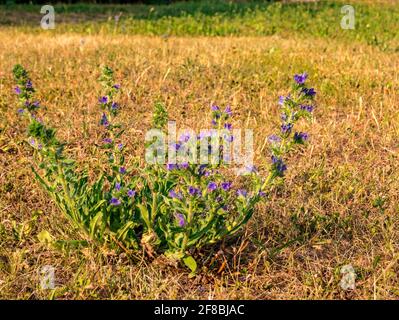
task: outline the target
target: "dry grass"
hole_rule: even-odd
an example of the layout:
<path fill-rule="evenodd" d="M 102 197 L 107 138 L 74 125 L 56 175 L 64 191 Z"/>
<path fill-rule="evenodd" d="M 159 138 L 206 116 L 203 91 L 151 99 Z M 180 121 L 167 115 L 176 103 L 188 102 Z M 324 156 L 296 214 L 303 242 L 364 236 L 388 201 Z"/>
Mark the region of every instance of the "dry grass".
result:
<path fill-rule="evenodd" d="M 347 45 L 329 40 L 268 37 L 246 38 L 170 38 L 127 36 L 29 35 L 16 31 L 0 32 L 0 162 L 0 298 L 45 298 L 74 299 L 84 298 L 143 299 L 224 299 L 229 298 L 252 299 L 393 299 L 399 297 L 399 214 L 399 79 L 395 72 L 399 67 L 399 54 L 385 52 L 360 44 Z M 286 185 L 274 193 L 270 201 L 261 206 L 239 239 L 203 254 L 214 260 L 213 266 L 207 261 L 207 270 L 190 280 L 186 271 L 165 266 L 161 258 L 150 262 L 139 257 L 133 262 L 125 256 L 94 247 L 82 250 L 55 250 L 38 243 L 37 234 L 46 229 L 57 239 L 73 239 L 77 235 L 33 179 L 29 168 L 30 150 L 22 142 L 24 134 L 15 111 L 10 68 L 20 62 L 29 69 L 41 100 L 47 107 L 44 119 L 59 129 L 59 136 L 71 142 L 68 151 L 82 163 L 98 166 L 98 160 L 94 145 L 99 135 L 97 101 L 99 90 L 96 80 L 100 64 L 108 64 L 115 69 L 124 89 L 122 118 L 128 129 L 126 135 L 130 156 L 140 155 L 144 129 L 149 127 L 150 113 L 154 101 L 160 99 L 166 102 L 171 117 L 181 126 L 205 127 L 210 103 L 231 104 L 236 112 L 235 127 L 249 127 L 255 129 L 257 161 L 269 156 L 260 150 L 266 138 L 278 125 L 277 96 L 288 90 L 291 74 L 306 69 L 318 92 L 318 106 L 313 124 L 307 128 L 311 135 L 311 145 L 290 157 Z M 56 267 L 57 288 L 54 292 L 40 289 L 36 271 L 46 264 Z M 341 266 L 352 263 L 357 273 L 356 290 L 344 292 L 339 286 Z"/>

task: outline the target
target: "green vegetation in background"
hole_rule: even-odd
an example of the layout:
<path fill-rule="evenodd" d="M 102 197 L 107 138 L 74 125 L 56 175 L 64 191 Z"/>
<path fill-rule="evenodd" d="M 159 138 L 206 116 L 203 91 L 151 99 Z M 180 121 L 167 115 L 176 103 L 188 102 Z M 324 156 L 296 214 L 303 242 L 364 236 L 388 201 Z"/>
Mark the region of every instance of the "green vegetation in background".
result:
<path fill-rule="evenodd" d="M 169 5 L 101 5 L 78 4 L 74 5 L 55 5 L 56 13 L 62 14 L 66 17 L 71 14 L 87 15 L 88 22 L 64 23 L 59 23 L 53 32 L 59 33 L 70 32 L 76 32 L 84 34 L 131 34 L 171 36 L 267 36 L 277 34 L 283 36 L 294 34 L 305 37 L 311 36 L 349 41 L 355 40 L 375 46 L 383 50 L 399 51 L 399 35 L 397 31 L 399 23 L 399 6 L 355 3 L 356 25 L 355 30 L 343 30 L 340 26 L 340 22 L 343 16 L 341 10 L 343 3 L 339 1 L 326 1 L 315 3 L 291 3 L 250 1 L 237 3 L 237 2 L 218 1 L 180 2 Z M 27 20 L 19 20 L 20 29 L 29 32 L 44 32 L 38 27 L 32 28 L 32 16 Z M 28 5 L 26 6 L 13 6 L 8 12 L 40 12 L 39 6 Z M 11 25 L 16 22 L 7 21 L 7 12 L 0 21 L 4 25 Z M 122 13 L 117 22 L 113 17 Z"/>

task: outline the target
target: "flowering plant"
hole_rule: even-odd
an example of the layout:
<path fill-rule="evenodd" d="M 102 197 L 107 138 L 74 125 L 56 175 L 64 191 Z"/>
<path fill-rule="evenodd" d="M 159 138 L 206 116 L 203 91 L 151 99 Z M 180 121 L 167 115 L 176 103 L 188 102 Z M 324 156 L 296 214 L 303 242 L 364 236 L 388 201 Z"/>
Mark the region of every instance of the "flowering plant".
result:
<path fill-rule="evenodd" d="M 180 136 L 178 140 L 167 146 L 153 139 L 145 145 L 156 159 L 164 159 L 168 155 L 168 162 L 156 161 L 141 166 L 135 165 L 131 168 L 125 167 L 124 147 L 122 142 L 123 128 L 116 122 L 120 107 L 116 100 L 121 87 L 115 83 L 112 69 L 105 67 L 99 79 L 104 89 L 104 94 L 98 99 L 102 113 L 99 123 L 102 129 L 101 147 L 107 160 L 107 167 L 95 180 L 89 179 L 88 171 L 78 167 L 74 161 L 65 157 L 63 151 L 65 144 L 57 140 L 55 130 L 44 125 L 37 115 L 40 105 L 33 98 L 35 92 L 28 74 L 19 64 L 12 69 L 17 85 L 15 91 L 19 98 L 19 113 L 29 122 L 27 142 L 33 147 L 36 166 L 32 168 L 35 176 L 62 211 L 83 233 L 85 240 L 119 247 L 128 252 L 142 248 L 150 257 L 159 252 L 181 261 L 195 273 L 197 266 L 192 254 L 192 249 L 215 243 L 239 231 L 252 216 L 257 203 L 265 197 L 275 181 L 282 178 L 287 168 L 283 158 L 295 145 L 305 143 L 308 138 L 306 133 L 293 131 L 295 124 L 302 118 L 310 118 L 313 110 L 311 103 L 315 95 L 314 89 L 305 87 L 307 73 L 295 75 L 291 94 L 279 99 L 282 123 L 280 132 L 269 137 L 271 162 L 266 167 L 268 173 L 265 178 L 255 166 L 246 166 L 243 174 L 233 176 L 227 151 L 236 137 L 229 122 L 233 112 L 229 106 L 223 110 L 217 106 L 211 106 L 213 129 L 203 131 L 198 135 L 187 132 Z M 168 122 L 166 110 L 162 103 L 156 103 L 153 118 L 153 127 L 162 130 Z M 194 156 L 200 151 L 200 161 Z"/>

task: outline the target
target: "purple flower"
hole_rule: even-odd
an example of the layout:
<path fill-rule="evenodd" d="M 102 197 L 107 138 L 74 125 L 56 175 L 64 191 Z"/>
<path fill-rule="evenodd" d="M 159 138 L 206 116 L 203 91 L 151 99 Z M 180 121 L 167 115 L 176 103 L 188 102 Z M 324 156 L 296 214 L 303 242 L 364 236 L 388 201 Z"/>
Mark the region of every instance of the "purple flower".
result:
<path fill-rule="evenodd" d="M 265 197 L 266 195 L 266 193 L 262 191 L 259 191 L 258 195 L 261 197 Z"/>
<path fill-rule="evenodd" d="M 33 146 L 35 146 L 35 141 L 32 137 L 29 141 L 29 143 Z"/>
<path fill-rule="evenodd" d="M 309 75 L 305 72 L 301 74 L 298 74 L 294 75 L 294 79 L 296 83 L 301 85 L 304 84 L 308 76 Z"/>
<path fill-rule="evenodd" d="M 284 163 L 282 159 L 277 157 L 273 155 L 272 158 L 273 167 L 277 170 L 280 175 L 281 175 L 286 171 L 287 167 Z"/>
<path fill-rule="evenodd" d="M 180 142 L 185 142 L 189 141 L 190 137 L 191 137 L 189 133 L 187 132 L 186 132 L 182 134 L 179 139 Z"/>
<path fill-rule="evenodd" d="M 200 176 L 204 175 L 206 170 L 207 166 L 206 164 L 203 164 L 199 166 L 198 173 Z"/>
<path fill-rule="evenodd" d="M 115 110 L 119 108 L 119 105 L 115 102 L 113 102 L 111 106 L 111 109 L 114 110 Z"/>
<path fill-rule="evenodd" d="M 187 162 L 185 162 L 181 164 L 178 166 L 180 169 L 187 169 L 189 167 L 189 163 Z"/>
<path fill-rule="evenodd" d="M 230 189 L 232 184 L 231 182 L 222 182 L 221 185 L 222 189 L 226 191 Z"/>
<path fill-rule="evenodd" d="M 119 173 L 123 174 L 127 174 L 125 173 L 127 172 L 125 167 L 120 167 L 119 169 Z"/>
<path fill-rule="evenodd" d="M 230 130 L 232 129 L 232 124 L 226 123 L 225 122 L 224 127 L 225 129 Z"/>
<path fill-rule="evenodd" d="M 103 96 L 99 98 L 99 102 L 102 104 L 106 104 L 108 101 L 108 97 L 107 96 Z"/>
<path fill-rule="evenodd" d="M 293 126 L 291 123 L 286 123 L 288 124 L 284 124 L 281 126 L 281 130 L 283 134 L 288 134 L 290 133 Z"/>
<path fill-rule="evenodd" d="M 22 93 L 22 92 L 19 86 L 17 86 L 14 88 L 14 92 L 18 95 Z"/>
<path fill-rule="evenodd" d="M 166 163 L 166 169 L 169 170 L 173 170 L 178 169 L 178 166 L 175 164 L 168 163 L 167 165 Z"/>
<path fill-rule="evenodd" d="M 314 108 L 312 105 L 300 105 L 300 109 L 310 112 L 312 112 Z"/>
<path fill-rule="evenodd" d="M 285 122 L 286 121 L 288 120 L 288 116 L 284 113 L 282 113 L 281 116 L 281 120 Z"/>
<path fill-rule="evenodd" d="M 232 141 L 233 143 L 234 137 L 233 135 L 232 135 L 224 135 L 225 142 L 226 141 L 231 143 Z"/>
<path fill-rule="evenodd" d="M 119 90 L 120 88 L 120 84 L 115 84 L 114 83 L 113 88 Z"/>
<path fill-rule="evenodd" d="M 294 141 L 295 141 L 300 143 L 305 141 L 308 140 L 308 134 L 303 132 L 295 132 L 294 137 Z"/>
<path fill-rule="evenodd" d="M 271 134 L 268 138 L 269 141 L 273 143 L 279 143 L 281 140 L 282 139 L 278 136 L 274 134 L 272 136 Z"/>
<path fill-rule="evenodd" d="M 178 199 L 182 199 L 182 194 L 180 192 L 176 193 L 173 189 L 169 191 L 169 197 Z"/>
<path fill-rule="evenodd" d="M 245 168 L 246 172 L 251 173 L 256 173 L 258 171 L 255 165 L 249 165 L 245 166 Z"/>
<path fill-rule="evenodd" d="M 105 113 L 103 113 L 102 116 L 100 123 L 102 125 L 106 127 L 109 126 L 109 122 L 107 117 Z"/>
<path fill-rule="evenodd" d="M 121 187 L 121 185 L 118 181 L 115 185 L 115 189 L 118 191 L 120 191 Z"/>
<path fill-rule="evenodd" d="M 35 101 L 31 104 L 36 108 L 38 108 L 40 103 L 38 102 L 40 101 Z"/>
<path fill-rule="evenodd" d="M 19 108 L 17 112 L 20 114 L 22 114 L 24 111 L 24 109 L 20 108 Z"/>
<path fill-rule="evenodd" d="M 103 142 L 107 144 L 111 144 L 112 143 L 112 139 L 110 138 L 107 138 L 103 139 Z"/>
<path fill-rule="evenodd" d="M 121 202 L 118 198 L 112 197 L 109 203 L 114 206 L 117 206 L 121 204 Z"/>
<path fill-rule="evenodd" d="M 247 195 L 247 191 L 244 189 L 241 189 L 237 190 L 237 195 L 240 196 L 246 197 Z"/>
<path fill-rule="evenodd" d="M 123 149 L 123 144 L 121 143 L 120 142 L 117 146 L 120 151 Z"/>
<path fill-rule="evenodd" d="M 130 189 L 130 191 L 129 189 L 127 193 L 128 197 L 134 197 L 136 193 L 136 191 Z"/>
<path fill-rule="evenodd" d="M 213 111 L 220 111 L 220 110 L 219 106 L 213 105 L 211 107 L 212 112 Z"/>
<path fill-rule="evenodd" d="M 225 114 L 227 114 L 228 116 L 232 116 L 232 111 L 230 106 L 228 106 L 225 108 L 225 112 L 224 110 Z"/>
<path fill-rule="evenodd" d="M 211 123 L 214 127 L 217 123 L 218 122 L 214 119 L 212 119 Z"/>
<path fill-rule="evenodd" d="M 213 191 L 217 189 L 217 184 L 215 182 L 211 182 L 207 185 L 209 186 L 207 187 L 209 191 Z"/>
<path fill-rule="evenodd" d="M 189 194 L 193 196 L 197 195 L 201 195 L 201 191 L 199 189 L 192 186 L 189 186 L 188 190 Z"/>
<path fill-rule="evenodd" d="M 316 94 L 316 90 L 315 92 L 314 88 L 303 88 L 301 92 L 307 96 L 312 97 L 314 97 Z"/>
<path fill-rule="evenodd" d="M 31 80 L 28 80 L 26 84 L 26 88 L 28 89 L 32 89 L 33 88 Z"/>
<path fill-rule="evenodd" d="M 281 106 L 283 106 L 285 102 L 289 101 L 291 99 L 290 94 L 286 97 L 282 96 L 279 96 L 279 100 L 278 104 Z"/>
<path fill-rule="evenodd" d="M 184 227 L 185 225 L 186 224 L 184 215 L 180 213 L 178 213 L 177 212 L 176 217 L 178 221 L 178 223 L 180 227 Z"/>
<path fill-rule="evenodd" d="M 172 145 L 171 143 L 171 147 L 177 151 L 180 149 L 181 145 L 182 144 L 177 143 L 173 143 Z"/>

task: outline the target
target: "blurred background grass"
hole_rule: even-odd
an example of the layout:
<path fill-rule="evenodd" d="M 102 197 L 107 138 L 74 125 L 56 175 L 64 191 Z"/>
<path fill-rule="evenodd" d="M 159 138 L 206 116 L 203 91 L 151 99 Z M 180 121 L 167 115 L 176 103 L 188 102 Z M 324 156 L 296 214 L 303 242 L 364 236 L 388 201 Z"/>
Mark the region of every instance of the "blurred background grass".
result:
<path fill-rule="evenodd" d="M 399 28 L 399 7 L 393 0 L 381 3 L 356 1 L 352 3 L 355 7 L 356 30 L 344 30 L 339 26 L 343 15 L 341 11 L 344 2 L 338 1 L 287 2 L 251 1 L 225 1 L 219 0 L 207 1 L 187 1 L 177 2 L 170 5 L 148 4 L 124 5 L 120 4 L 110 5 L 101 5 L 80 3 L 71 5 L 63 4 L 54 5 L 56 16 L 55 21 L 57 26 L 53 33 L 75 32 L 81 34 L 131 34 L 173 36 L 267 36 L 276 34 L 288 37 L 294 33 L 302 38 L 311 37 L 316 37 L 349 41 L 357 41 L 378 47 L 383 50 L 399 51 L 399 32 L 393 32 Z M 19 26 L 19 30 L 30 33 L 38 33 L 42 32 L 39 25 L 41 17 L 40 10 L 41 5 L 2 5 L 0 16 L 0 24 L 5 27 Z"/>

